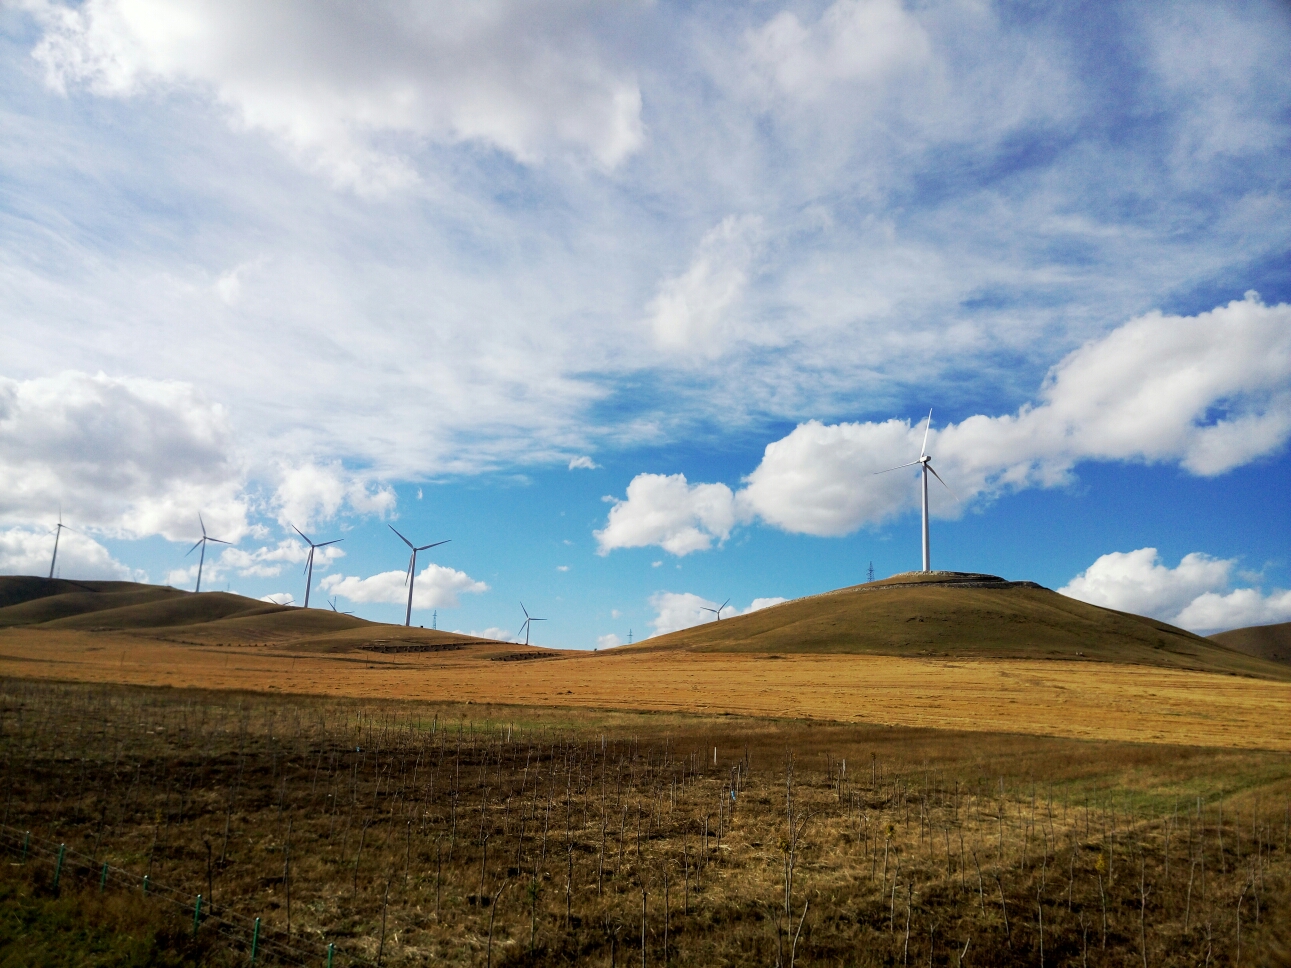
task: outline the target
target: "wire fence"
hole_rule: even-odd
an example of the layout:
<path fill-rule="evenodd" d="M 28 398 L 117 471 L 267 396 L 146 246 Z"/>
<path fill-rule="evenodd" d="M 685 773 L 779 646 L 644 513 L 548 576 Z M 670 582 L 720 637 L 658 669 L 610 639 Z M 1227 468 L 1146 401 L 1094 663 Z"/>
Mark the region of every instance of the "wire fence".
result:
<path fill-rule="evenodd" d="M 97 883 L 99 891 L 137 892 L 151 902 L 169 906 L 177 916 L 191 916 L 193 937 L 197 939 L 216 937 L 225 949 L 241 955 L 240 960 L 249 965 L 269 964 L 306 966 L 310 968 L 357 968 L 374 964 L 334 944 L 318 942 L 263 924 L 260 918 L 244 916 L 228 910 L 226 906 L 210 907 L 203 896 L 173 887 L 54 842 L 34 836 L 28 831 L 0 824 L 0 851 L 18 857 L 23 865 L 36 864 L 48 865 L 52 872 L 51 885 L 56 894 L 69 879 L 84 885 Z"/>

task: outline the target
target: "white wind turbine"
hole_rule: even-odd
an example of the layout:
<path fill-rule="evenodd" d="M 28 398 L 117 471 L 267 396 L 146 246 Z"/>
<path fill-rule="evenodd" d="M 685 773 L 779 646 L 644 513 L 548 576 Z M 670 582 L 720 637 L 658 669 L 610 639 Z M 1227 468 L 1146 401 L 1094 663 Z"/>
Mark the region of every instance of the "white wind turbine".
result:
<path fill-rule="evenodd" d="M 230 542 L 208 536 L 205 529 L 203 520 L 199 512 L 199 522 L 202 532 L 202 538 L 187 552 L 185 556 L 191 554 L 192 550 L 196 550 L 200 545 L 201 549 L 201 554 L 199 560 L 199 571 L 196 584 L 195 593 L 200 592 L 201 576 L 204 563 L 205 546 L 210 542 L 225 544 L 230 544 Z"/>
<path fill-rule="evenodd" d="M 730 599 L 729 598 L 716 609 L 705 606 L 701 606 L 701 610 L 711 612 L 714 614 L 717 621 L 721 621 L 721 613 L 729 604 Z"/>
<path fill-rule="evenodd" d="M 875 473 L 881 474 L 911 466 L 920 465 L 922 475 L 922 533 L 923 573 L 931 572 L 930 557 L 929 511 L 928 494 L 928 476 L 930 472 L 938 479 L 957 502 L 959 499 L 931 465 L 931 456 L 926 453 L 926 449 L 930 426 L 932 411 L 930 408 L 919 459 Z"/>
<path fill-rule="evenodd" d="M 60 506 L 58 521 L 55 532 L 55 542 L 49 576 L 50 580 L 54 577 L 59 541 L 61 534 L 61 530 L 73 530 L 61 522 L 61 508 Z"/>
<path fill-rule="evenodd" d="M 310 591 L 312 583 L 312 566 L 315 550 L 341 541 L 344 539 L 334 539 L 330 541 L 319 543 L 315 543 L 298 528 L 293 525 L 292 526 L 296 533 L 302 537 L 310 547 L 305 570 L 308 572 L 306 592 L 304 608 L 309 608 Z"/>
<path fill-rule="evenodd" d="M 411 549 L 411 553 L 406 580 L 409 590 L 406 615 L 405 626 L 409 627 L 410 623 L 415 577 L 415 565 L 418 552 L 432 548 L 449 542 L 452 539 L 448 539 L 423 546 L 415 546 L 404 536 L 390 525 L 392 531 L 401 538 L 404 542 Z"/>
<path fill-rule="evenodd" d="M 525 646 L 529 645 L 529 635 L 531 623 L 535 621 L 545 621 L 545 618 L 531 617 L 527 610 L 521 601 L 522 610 L 527 618 L 522 625 L 521 630 L 525 635 Z"/>

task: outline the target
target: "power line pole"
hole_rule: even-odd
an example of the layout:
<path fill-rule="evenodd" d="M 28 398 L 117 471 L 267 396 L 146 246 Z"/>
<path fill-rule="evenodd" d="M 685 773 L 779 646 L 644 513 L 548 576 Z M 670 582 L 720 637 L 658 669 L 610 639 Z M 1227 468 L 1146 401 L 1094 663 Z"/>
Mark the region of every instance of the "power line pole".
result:
<path fill-rule="evenodd" d="M 870 561 L 868 569 L 868 582 L 874 582 L 874 570 L 872 561 Z"/>
<path fill-rule="evenodd" d="M 633 640 L 633 633 L 631 628 L 629 631 L 629 643 L 627 644 L 632 644 Z"/>
<path fill-rule="evenodd" d="M 432 612 L 432 629 L 437 630 L 437 609 Z"/>

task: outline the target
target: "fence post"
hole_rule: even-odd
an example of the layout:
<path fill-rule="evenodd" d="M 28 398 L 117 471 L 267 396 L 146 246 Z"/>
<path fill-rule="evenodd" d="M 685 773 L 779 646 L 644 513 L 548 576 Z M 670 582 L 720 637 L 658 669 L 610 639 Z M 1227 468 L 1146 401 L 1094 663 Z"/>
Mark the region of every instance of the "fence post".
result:
<path fill-rule="evenodd" d="M 25 833 L 22 850 L 22 863 L 25 864 L 28 851 L 30 836 L 30 831 L 26 831 Z"/>
<path fill-rule="evenodd" d="M 149 875 L 144 875 L 142 883 L 142 887 L 143 895 L 147 897 L 149 886 Z"/>
<path fill-rule="evenodd" d="M 58 894 L 61 876 L 61 869 L 63 864 L 65 849 L 65 844 L 60 844 L 56 867 L 54 882 L 53 887 L 55 892 Z"/>
<path fill-rule="evenodd" d="M 327 950 L 327 959 L 326 968 L 332 968 L 333 963 L 334 947 L 334 943 L 329 943 Z"/>
<path fill-rule="evenodd" d="M 261 919 L 257 916 L 254 921 L 253 932 L 251 944 L 250 961 L 250 965 L 254 966 L 256 958 L 258 945 L 258 938 L 260 927 Z"/>
<path fill-rule="evenodd" d="M 104 893 L 109 870 L 109 866 L 107 862 L 104 862 L 102 869 L 100 887 L 100 893 Z"/>
<path fill-rule="evenodd" d="M 193 936 L 196 937 L 199 928 L 202 902 L 202 894 L 197 894 L 194 910 L 193 929 Z"/>

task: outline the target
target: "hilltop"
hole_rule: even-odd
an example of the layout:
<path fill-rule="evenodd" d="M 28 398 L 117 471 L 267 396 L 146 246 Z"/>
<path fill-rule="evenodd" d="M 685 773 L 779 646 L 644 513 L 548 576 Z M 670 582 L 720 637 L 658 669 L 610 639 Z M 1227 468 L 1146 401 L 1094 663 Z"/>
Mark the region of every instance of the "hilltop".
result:
<path fill-rule="evenodd" d="M 1291 665 L 1291 623 L 1275 624 L 1242 628 L 1211 635 L 1210 639 L 1224 646 L 1266 660 Z"/>
<path fill-rule="evenodd" d="M 847 653 L 897 656 L 1014 659 L 1069 659 L 1234 673 L 1273 678 L 1289 678 L 1287 668 L 1150 618 L 1098 607 L 1063 596 L 1032 582 L 1016 582 L 985 574 L 950 572 L 914 572 L 779 604 L 753 613 L 715 621 L 617 648 L 616 652 L 718 652 L 772 655 Z"/>
<path fill-rule="evenodd" d="M 194 593 L 169 587 L 119 581 L 75 581 L 24 576 L 0 576 L 0 628 L 89 633 L 113 632 L 192 645 L 273 645 L 297 650 L 344 651 L 360 648 L 378 651 L 429 651 L 442 647 L 514 645 L 454 633 L 376 623 L 325 608 L 302 608 L 262 601 L 227 592 Z"/>

